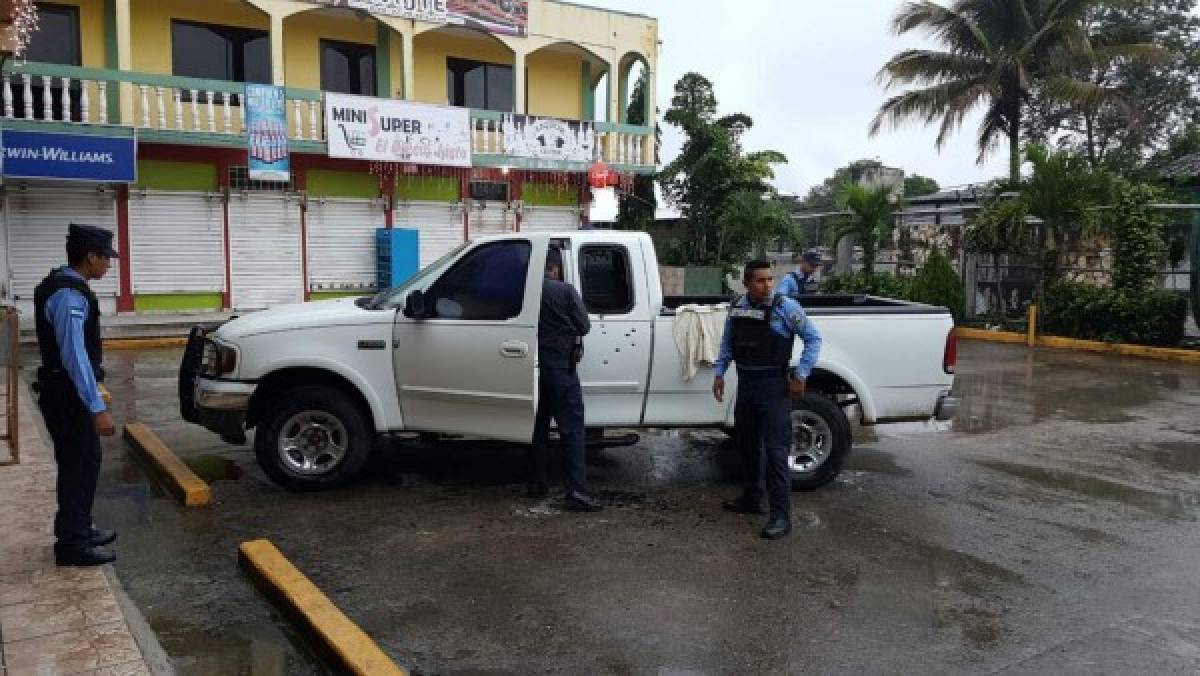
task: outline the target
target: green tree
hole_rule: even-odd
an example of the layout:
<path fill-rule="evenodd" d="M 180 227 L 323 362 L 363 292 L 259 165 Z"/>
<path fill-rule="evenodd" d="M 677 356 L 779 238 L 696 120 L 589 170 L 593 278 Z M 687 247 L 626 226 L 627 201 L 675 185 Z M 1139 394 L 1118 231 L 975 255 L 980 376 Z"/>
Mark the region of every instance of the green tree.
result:
<path fill-rule="evenodd" d="M 1200 16 L 1195 15 L 1197 0 L 1144 0 L 1096 5 L 1085 12 L 1082 20 L 1093 47 L 1090 57 L 1068 64 L 1074 78 L 1090 85 L 1077 93 L 1093 101 L 1090 105 L 1070 105 L 1041 86 L 1033 89 L 1026 136 L 1033 139 L 1055 139 L 1058 146 L 1084 154 L 1094 167 L 1128 168 L 1142 164 L 1200 113 L 1200 99 L 1194 85 L 1200 78 Z"/>
<path fill-rule="evenodd" d="M 643 230 L 654 223 L 657 206 L 654 175 L 638 174 L 634 179 L 632 194 L 621 193 L 618 197 L 618 205 L 617 228 L 631 230 Z M 632 125 L 646 125 L 646 101 L 648 82 L 644 70 L 636 82 L 631 96 L 626 120 Z M 659 163 L 659 153 L 661 146 L 661 127 L 654 121 L 655 165 Z"/>
<path fill-rule="evenodd" d="M 1053 152 L 1040 145 L 1031 145 L 1026 152 L 1026 157 L 1032 166 L 1031 174 L 1016 185 L 1028 214 L 1040 220 L 1039 232 L 1039 252 L 1042 256 L 1044 281 L 1052 282 L 1057 280 L 1059 273 L 1058 256 L 1081 237 L 1094 233 L 1099 222 L 1097 207 L 1105 203 L 1110 187 L 1110 178 L 1107 173 L 1094 169 L 1085 157 L 1065 151 Z"/>
<path fill-rule="evenodd" d="M 884 101 L 869 130 L 876 135 L 887 122 L 894 125 L 916 118 L 928 124 L 942 120 L 936 143 L 940 149 L 971 112 L 982 105 L 985 113 L 976 139 L 981 163 L 1002 135 L 1007 137 L 1009 149 L 1009 181 L 1019 181 L 1023 122 L 1029 100 L 1036 87 L 1046 95 L 1078 106 L 1095 105 L 1099 88 L 1073 76 L 1078 64 L 1094 57 L 1094 48 L 1081 22 L 1087 11 L 1103 4 L 1101 0 L 955 0 L 949 7 L 930 0 L 908 0 L 893 20 L 893 30 L 901 35 L 916 31 L 925 32 L 941 43 L 943 50 L 909 49 L 898 54 L 885 64 L 878 75 L 887 88 L 913 87 Z M 1110 52 L 1121 51 L 1122 45 L 1105 45 Z"/>
<path fill-rule="evenodd" d="M 1113 208 L 1106 216 L 1112 233 L 1113 261 L 1113 287 L 1125 293 L 1135 295 L 1149 291 L 1156 287 L 1157 277 L 1166 259 L 1167 249 L 1163 234 L 1164 222 L 1160 214 L 1151 209 L 1151 205 L 1164 199 L 1162 191 L 1150 185 L 1120 181 L 1114 190 Z"/>
<path fill-rule="evenodd" d="M 918 174 L 914 174 L 905 178 L 903 186 L 904 196 L 910 198 L 933 194 L 940 191 L 940 186 L 936 180 Z"/>
<path fill-rule="evenodd" d="M 956 320 L 961 320 L 965 314 L 965 294 L 961 279 L 953 267 L 948 257 L 935 247 L 931 252 L 926 262 L 916 273 L 909 288 L 909 298 L 915 301 L 948 308 Z"/>
<path fill-rule="evenodd" d="M 853 237 L 863 249 L 863 272 L 868 277 L 874 274 L 874 265 L 877 250 L 891 234 L 895 227 L 894 212 L 899 206 L 892 187 L 885 185 L 870 187 L 855 183 L 844 186 L 839 195 L 839 205 L 851 213 L 843 222 L 834 227 L 833 242 L 835 244 L 844 237 Z"/>
<path fill-rule="evenodd" d="M 775 193 L 768 182 L 774 178 L 774 165 L 786 162 L 786 157 L 775 151 L 746 152 L 742 145 L 742 135 L 754 123 L 749 116 L 737 114 L 716 118 L 717 102 L 710 82 L 700 74 L 688 73 L 676 85 L 671 107 L 663 118 L 680 128 L 687 137 L 679 154 L 659 175 L 665 197 L 679 208 L 688 229 L 689 260 L 693 263 L 716 264 L 731 262 L 730 256 L 741 254 L 728 248 L 728 243 L 746 239 L 722 231 L 750 221 L 727 218 L 736 206 L 739 210 L 747 204 L 740 195 L 747 193 L 760 198 Z"/>
<path fill-rule="evenodd" d="M 858 182 L 866 172 L 882 170 L 884 166 L 879 160 L 871 159 L 860 159 L 838 169 L 821 183 L 812 187 L 807 194 L 797 205 L 801 208 L 807 210 L 826 210 L 836 208 L 838 204 L 838 195 L 845 185 Z"/>
<path fill-rule="evenodd" d="M 722 216 L 717 258 L 722 261 L 751 254 L 756 258 L 765 258 L 768 246 L 771 241 L 788 234 L 791 226 L 790 214 L 782 202 L 774 196 L 750 191 L 740 191 L 731 196 Z"/>

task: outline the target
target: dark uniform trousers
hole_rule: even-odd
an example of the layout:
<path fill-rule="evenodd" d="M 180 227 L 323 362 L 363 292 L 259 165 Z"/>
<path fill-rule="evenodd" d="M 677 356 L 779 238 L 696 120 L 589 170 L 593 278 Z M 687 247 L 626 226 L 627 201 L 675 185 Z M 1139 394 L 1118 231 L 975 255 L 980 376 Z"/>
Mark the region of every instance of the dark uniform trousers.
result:
<path fill-rule="evenodd" d="M 781 370 L 773 369 L 761 371 L 739 369 L 737 399 L 735 407 L 735 434 L 744 464 L 744 480 L 743 495 L 757 504 L 761 502 L 764 483 L 768 494 L 771 517 L 790 519 L 790 483 L 788 460 L 792 440 L 791 421 L 791 396 L 787 375 Z"/>
<path fill-rule="evenodd" d="M 57 483 L 58 510 L 54 521 L 54 532 L 59 544 L 67 546 L 87 546 L 92 526 L 92 510 L 102 459 L 102 446 L 95 428 L 94 418 L 81 401 L 71 380 L 64 374 L 39 377 L 39 406 L 52 439 L 58 472 Z"/>
<path fill-rule="evenodd" d="M 559 434 L 565 448 L 566 468 L 569 489 L 584 492 L 586 485 L 586 470 L 584 412 L 581 384 L 577 373 L 574 369 L 544 368 L 540 369 L 539 386 L 539 400 L 530 455 L 530 478 L 547 484 L 546 469 L 546 449 L 552 419 L 557 423 Z"/>

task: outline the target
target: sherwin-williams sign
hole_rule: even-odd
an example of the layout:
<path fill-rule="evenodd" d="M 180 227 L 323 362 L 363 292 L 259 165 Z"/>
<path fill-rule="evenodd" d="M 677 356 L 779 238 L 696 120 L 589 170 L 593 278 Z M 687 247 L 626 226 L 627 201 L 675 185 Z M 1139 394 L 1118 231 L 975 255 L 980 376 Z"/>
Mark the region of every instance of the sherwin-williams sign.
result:
<path fill-rule="evenodd" d="M 290 164 L 284 91 L 282 87 L 258 84 L 246 84 L 246 121 L 249 157 L 248 170 L 250 180 L 273 182 L 287 182 L 290 178 Z"/>
<path fill-rule="evenodd" d="M 381 15 L 392 16 L 434 23 L 445 23 L 466 26 L 497 34 L 523 36 L 527 34 L 528 18 L 528 0 L 308 0 L 316 4 L 361 10 Z"/>
<path fill-rule="evenodd" d="M 400 101 L 327 93 L 325 99 L 325 117 L 328 153 L 332 157 L 462 167 L 470 167 L 472 158 L 469 110 L 464 108 L 452 108 Z"/>
<path fill-rule="evenodd" d="M 12 130 L 0 130 L 0 145 L 3 161 L 1 171 L 5 177 L 81 180 L 101 182 L 134 182 L 136 178 L 136 141 L 133 137 L 123 138 Z"/>

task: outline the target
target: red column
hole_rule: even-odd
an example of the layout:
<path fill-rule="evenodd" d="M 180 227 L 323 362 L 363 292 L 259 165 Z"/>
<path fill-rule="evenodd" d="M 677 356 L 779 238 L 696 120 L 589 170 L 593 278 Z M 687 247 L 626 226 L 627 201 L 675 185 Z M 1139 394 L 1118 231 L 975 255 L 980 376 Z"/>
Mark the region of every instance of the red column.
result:
<path fill-rule="evenodd" d="M 223 309 L 232 309 L 231 258 L 230 231 L 229 202 L 229 170 L 230 162 L 227 157 L 223 156 L 217 160 L 218 186 L 224 194 L 223 205 L 223 231 L 225 280 L 222 305 Z"/>
<path fill-rule="evenodd" d="M 526 176 L 526 172 L 512 172 L 509 179 L 510 189 L 510 196 L 513 201 L 519 201 L 523 200 L 523 191 L 524 181 Z M 523 208 L 516 213 L 514 224 L 514 232 L 520 232 L 521 230 L 523 215 Z"/>
<path fill-rule="evenodd" d="M 581 229 L 585 229 L 590 226 L 589 213 L 589 207 L 592 196 L 589 181 L 585 173 L 579 188 L 580 224 Z"/>
<path fill-rule="evenodd" d="M 470 240 L 469 221 L 469 214 L 470 210 L 469 199 L 470 190 L 469 186 L 470 180 L 470 171 L 464 171 L 461 177 L 460 184 L 460 201 L 463 205 L 463 221 L 464 241 Z"/>
<path fill-rule="evenodd" d="M 117 312 L 133 312 L 135 308 L 132 285 L 131 265 L 132 251 L 129 222 L 129 187 L 126 183 L 117 186 L 116 200 L 118 239 L 120 244 L 119 271 L 119 291 L 117 301 Z"/>
<path fill-rule="evenodd" d="M 381 192 L 382 196 L 385 201 L 385 227 L 391 230 L 394 226 L 394 212 L 396 185 L 396 176 L 381 175 Z"/>

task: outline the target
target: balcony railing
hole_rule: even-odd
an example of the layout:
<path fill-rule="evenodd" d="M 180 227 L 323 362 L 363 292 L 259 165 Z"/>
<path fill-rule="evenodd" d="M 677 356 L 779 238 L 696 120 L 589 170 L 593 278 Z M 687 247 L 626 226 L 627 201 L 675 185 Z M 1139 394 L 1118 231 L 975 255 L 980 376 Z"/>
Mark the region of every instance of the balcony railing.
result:
<path fill-rule="evenodd" d="M 244 83 L 37 63 L 8 63 L 0 77 L 0 109 L 5 120 L 24 120 L 83 125 L 118 124 L 159 136 L 166 140 L 212 142 L 235 146 L 245 135 L 245 112 L 240 103 L 245 91 Z M 652 131 L 649 127 L 582 121 L 575 126 L 595 158 L 612 164 L 648 170 L 653 167 Z M 299 149 L 322 151 L 325 141 L 323 92 L 288 87 L 285 91 L 289 140 Z M 486 164 L 507 164 L 504 143 L 506 125 L 514 124 L 510 114 L 488 111 L 471 110 L 472 152 Z"/>

